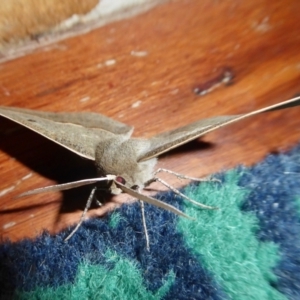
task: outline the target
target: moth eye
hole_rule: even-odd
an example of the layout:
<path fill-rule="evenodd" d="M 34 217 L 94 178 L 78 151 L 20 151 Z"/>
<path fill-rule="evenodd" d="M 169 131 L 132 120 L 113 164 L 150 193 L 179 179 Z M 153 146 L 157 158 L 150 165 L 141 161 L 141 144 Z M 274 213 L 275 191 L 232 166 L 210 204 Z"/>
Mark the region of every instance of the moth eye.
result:
<path fill-rule="evenodd" d="M 131 188 L 131 189 L 136 190 L 140 189 L 139 188 L 139 186 L 137 185 L 133 185 Z"/>
<path fill-rule="evenodd" d="M 121 176 L 117 176 L 115 180 L 120 183 L 124 185 L 125 183 L 126 185 L 126 180 L 122 177 Z"/>

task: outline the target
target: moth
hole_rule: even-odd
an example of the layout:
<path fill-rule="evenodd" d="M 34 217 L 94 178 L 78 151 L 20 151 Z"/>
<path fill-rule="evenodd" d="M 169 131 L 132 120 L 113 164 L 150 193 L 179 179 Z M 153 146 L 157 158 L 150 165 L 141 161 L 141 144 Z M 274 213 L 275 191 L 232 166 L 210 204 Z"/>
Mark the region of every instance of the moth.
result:
<path fill-rule="evenodd" d="M 187 199 L 203 208 L 215 209 L 215 207 L 207 206 L 188 198 L 157 177 L 157 172 L 169 170 L 160 169 L 154 173 L 154 168 L 159 155 L 219 128 L 260 113 L 287 108 L 300 105 L 300 96 L 292 99 L 248 113 L 228 116 L 221 116 L 200 120 L 182 127 L 156 135 L 149 139 L 131 138 L 133 127 L 127 125 L 100 114 L 89 112 L 70 113 L 66 112 L 46 112 L 10 107 L 0 106 L 0 115 L 30 129 L 86 159 L 94 161 L 99 177 L 45 187 L 40 188 L 26 192 L 19 196 L 25 196 L 44 192 L 65 190 L 85 185 L 94 184 L 80 222 L 67 239 L 71 237 L 80 225 L 93 200 L 97 182 L 106 181 L 111 194 L 127 193 L 140 200 L 170 211 L 180 216 L 189 217 L 181 211 L 173 206 L 152 197 L 147 196 L 141 193 L 142 189 L 155 181 L 159 181 L 174 190 Z M 177 177 L 185 177 L 179 174 L 174 173 Z"/>

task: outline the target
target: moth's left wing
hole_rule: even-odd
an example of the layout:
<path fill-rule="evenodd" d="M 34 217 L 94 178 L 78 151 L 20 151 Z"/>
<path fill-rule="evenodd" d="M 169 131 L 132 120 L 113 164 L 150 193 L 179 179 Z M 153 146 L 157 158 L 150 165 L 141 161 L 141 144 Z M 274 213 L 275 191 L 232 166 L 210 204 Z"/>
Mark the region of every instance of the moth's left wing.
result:
<path fill-rule="evenodd" d="M 248 113 L 244 114 L 228 116 L 222 116 L 216 117 L 200 120 L 190 124 L 177 129 L 159 134 L 149 139 L 150 147 L 139 157 L 139 161 L 144 161 L 150 159 L 188 142 L 197 138 L 209 132 L 229 124 L 254 115 L 265 112 L 282 109 L 294 106 L 300 105 L 300 96 L 265 108 Z"/>
<path fill-rule="evenodd" d="M 32 130 L 41 135 L 64 147 L 80 156 L 91 160 L 95 160 L 95 150 L 98 143 L 106 140 L 116 138 L 115 134 L 102 129 L 90 128 L 75 124 L 58 122 L 35 115 L 19 109 L 11 109 L 7 107 L 0 107 L 0 116 L 4 117 Z"/>
<path fill-rule="evenodd" d="M 1 110 L 5 110 L 18 113 L 24 114 L 28 114 L 57 122 L 66 123 L 70 123 L 80 125 L 84 127 L 91 128 L 97 128 L 101 129 L 117 134 L 125 134 L 132 133 L 133 127 L 98 113 L 88 112 L 51 112 L 41 111 L 26 109 L 15 107 L 10 107 L 0 106 Z"/>

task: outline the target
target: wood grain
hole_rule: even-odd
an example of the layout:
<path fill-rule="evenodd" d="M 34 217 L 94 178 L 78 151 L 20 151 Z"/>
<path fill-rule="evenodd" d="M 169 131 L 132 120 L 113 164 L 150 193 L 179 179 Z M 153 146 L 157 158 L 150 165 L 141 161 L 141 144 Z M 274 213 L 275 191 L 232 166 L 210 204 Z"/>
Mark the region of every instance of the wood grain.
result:
<path fill-rule="evenodd" d="M 88 33 L 56 44 L 51 48 L 41 49 L 30 55 L 0 65 L 0 79 L 1 105 L 17 106 L 27 108 L 54 111 L 92 111 L 101 113 L 136 127 L 135 136 L 147 137 L 210 116 L 243 113 L 290 98 L 300 92 L 300 39 L 298 19 L 300 8 L 300 1 L 252 1 L 248 3 L 239 1 L 182 1 L 167 2 L 140 16 L 111 24 Z M 0 191 L 0 224 L 1 236 L 15 241 L 24 237 L 34 237 L 44 228 L 54 233 L 78 221 L 88 195 L 88 189 L 78 189 L 63 193 L 44 194 L 18 199 L 12 198 L 27 190 L 57 182 L 61 183 L 94 175 L 94 166 L 37 135 L 13 123 L 0 118 L 0 170 L 1 174 Z M 298 143 L 300 136 L 300 108 L 278 111 L 251 118 L 209 134 L 199 141 L 192 142 L 169 153 L 161 158 L 158 165 L 187 175 L 201 177 L 242 164 L 250 165 L 263 159 L 268 153 L 287 150 Z M 104 208 L 91 210 L 90 215 L 100 215 L 124 201 L 128 201 L 129 196 L 124 195 L 113 199 Z M 233 77 L 229 85 L 219 83 L 227 72 Z M 168 182 L 177 186 L 184 184 L 167 175 Z M 208 90 L 205 96 L 195 94 L 201 90 Z"/>

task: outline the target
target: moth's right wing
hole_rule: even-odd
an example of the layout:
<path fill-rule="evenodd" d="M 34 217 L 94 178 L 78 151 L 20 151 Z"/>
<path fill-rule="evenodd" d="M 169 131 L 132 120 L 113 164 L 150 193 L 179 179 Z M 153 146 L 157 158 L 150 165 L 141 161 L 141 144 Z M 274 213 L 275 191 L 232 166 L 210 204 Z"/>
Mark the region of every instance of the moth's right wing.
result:
<path fill-rule="evenodd" d="M 300 105 L 300 96 L 292 99 L 282 102 L 248 113 L 238 115 L 224 116 L 214 117 L 197 121 L 193 123 L 187 125 L 170 131 L 159 134 L 149 139 L 150 146 L 139 156 L 139 161 L 144 161 L 150 159 L 188 142 L 202 136 L 207 133 L 232 123 L 251 116 L 261 113 L 270 111 L 277 110 Z"/>
<path fill-rule="evenodd" d="M 74 113 L 70 112 L 49 112 L 18 108 L 16 107 L 10 107 L 0 106 L 1 111 L 6 110 L 11 112 L 22 113 L 28 114 L 32 116 L 35 116 L 50 120 L 57 122 L 66 123 L 70 123 L 80 125 L 84 127 L 91 128 L 96 128 L 105 130 L 111 132 L 115 134 L 131 134 L 133 130 L 133 127 L 98 113 L 88 112 L 78 112 Z"/>
<path fill-rule="evenodd" d="M 64 147 L 80 156 L 91 160 L 95 160 L 95 150 L 99 142 L 105 142 L 105 140 L 113 139 L 117 136 L 123 136 L 125 140 L 129 138 L 130 132 L 122 135 L 117 135 L 107 130 L 96 128 L 90 128 L 75 124 L 58 122 L 48 118 L 40 117 L 44 115 L 39 113 L 39 112 L 6 107 L 0 107 L 0 116 L 7 118 L 35 132 Z M 51 116 L 55 118 L 54 115 Z"/>

